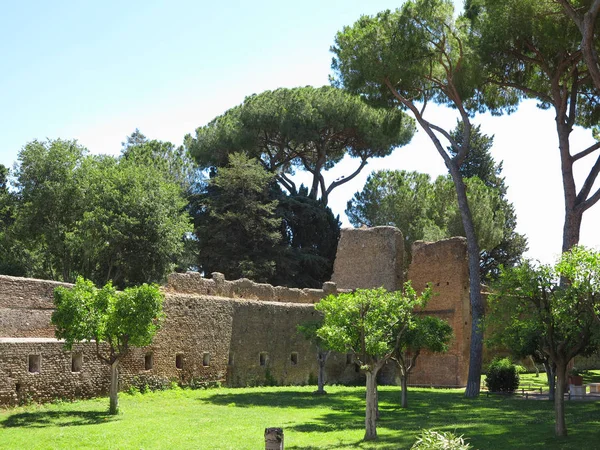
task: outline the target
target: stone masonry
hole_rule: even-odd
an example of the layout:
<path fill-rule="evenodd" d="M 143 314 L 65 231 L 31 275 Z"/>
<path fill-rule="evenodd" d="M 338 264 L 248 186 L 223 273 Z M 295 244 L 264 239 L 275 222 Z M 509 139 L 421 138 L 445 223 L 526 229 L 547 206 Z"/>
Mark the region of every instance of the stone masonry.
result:
<path fill-rule="evenodd" d="M 298 324 L 319 318 L 313 305 L 326 295 L 350 289 L 383 286 L 391 290 L 400 288 L 404 278 L 402 233 L 392 227 L 379 227 L 372 229 L 343 229 L 332 282 L 324 284 L 323 289 L 291 289 L 256 283 L 246 279 L 229 281 L 216 272 L 209 280 L 196 273 L 172 274 L 164 288 L 166 321 L 149 347 L 132 349 L 122 363 L 121 390 L 131 386 L 163 387 L 169 383 L 194 384 L 217 381 L 230 386 L 258 385 L 267 383 L 288 384 L 305 384 L 317 376 L 316 348 L 295 331 Z M 55 398 L 89 397 L 106 393 L 109 385 L 109 369 L 95 357 L 95 343 L 77 344 L 72 351 L 65 351 L 62 342 L 55 340 L 50 318 L 53 308 L 53 289 L 64 283 L 0 276 L 0 404 L 13 405 L 31 400 L 46 401 Z M 470 322 L 465 239 L 455 238 L 433 243 L 414 243 L 412 264 L 408 269 L 408 276 L 418 290 L 431 281 L 436 293 L 427 308 L 428 313 L 447 319 L 454 329 L 455 339 L 449 352 L 444 355 L 421 355 L 410 380 L 411 384 L 457 386 L 466 384 Z M 355 382 L 359 374 L 354 361 L 342 354 L 334 354 L 328 359 L 326 377 L 329 383 Z"/>

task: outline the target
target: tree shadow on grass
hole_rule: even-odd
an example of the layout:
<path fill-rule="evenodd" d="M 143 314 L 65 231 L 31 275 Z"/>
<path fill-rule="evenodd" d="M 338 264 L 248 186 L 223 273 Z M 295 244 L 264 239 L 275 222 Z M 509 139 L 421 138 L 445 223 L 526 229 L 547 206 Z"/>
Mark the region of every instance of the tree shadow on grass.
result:
<path fill-rule="evenodd" d="M 566 417 L 570 435 L 567 439 L 556 439 L 554 435 L 554 413 L 552 403 L 514 398 L 481 397 L 476 399 L 465 399 L 462 392 L 438 390 L 409 390 L 409 406 L 406 410 L 399 407 L 400 393 L 397 388 L 383 388 L 379 392 L 380 418 L 377 425 L 381 435 L 376 445 L 377 449 L 410 448 L 421 430 L 431 428 L 465 436 L 474 448 L 487 449 L 565 449 L 596 448 L 600 447 L 589 447 L 589 429 L 600 423 L 600 412 L 594 404 L 569 402 L 566 406 Z M 326 433 L 360 429 L 364 427 L 364 414 L 365 402 L 363 389 L 349 389 L 322 396 L 315 396 L 305 391 L 246 392 L 221 394 L 216 393 L 203 401 L 214 404 L 240 407 L 313 408 L 320 410 L 310 422 L 291 424 L 286 428 L 297 433 Z M 339 447 L 372 448 L 372 444 L 358 440 L 355 445 L 349 442 L 333 444 L 326 448 L 334 449 Z M 290 449 L 310 449 L 310 446 L 291 446 Z"/>
<path fill-rule="evenodd" d="M 361 407 L 365 403 L 364 392 L 358 389 L 351 390 L 325 395 L 315 395 L 309 392 L 303 391 L 294 391 L 290 390 L 273 392 L 245 392 L 241 390 L 239 393 L 216 393 L 208 397 L 200 399 L 200 401 L 222 406 L 253 407 L 292 408 L 300 409 L 309 408 L 328 408 L 334 410 L 352 410 Z"/>
<path fill-rule="evenodd" d="M 3 428 L 33 428 L 56 427 L 91 425 L 105 423 L 115 417 L 107 412 L 91 411 L 81 411 L 72 410 L 68 411 L 49 411 L 27 412 L 10 415 L 10 416 L 0 423 Z"/>

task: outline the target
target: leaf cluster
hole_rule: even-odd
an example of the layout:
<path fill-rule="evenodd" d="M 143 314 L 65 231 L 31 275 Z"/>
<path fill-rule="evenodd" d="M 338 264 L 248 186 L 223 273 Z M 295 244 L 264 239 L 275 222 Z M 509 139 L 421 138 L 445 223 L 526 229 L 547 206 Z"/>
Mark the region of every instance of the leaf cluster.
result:
<path fill-rule="evenodd" d="M 289 89 L 283 88 L 250 96 L 240 105 L 229 110 L 206 125 L 197 129 L 194 137 L 186 136 L 185 145 L 201 167 L 226 166 L 231 153 L 244 152 L 261 162 L 267 170 L 282 175 L 278 180 L 294 194 L 293 184 L 285 175 L 293 174 L 295 169 L 299 168 L 313 173 L 315 187 L 320 182 L 321 172 L 330 169 L 346 155 L 365 161 L 369 158 L 387 156 L 395 147 L 409 143 L 414 131 L 413 122 L 401 112 L 379 109 L 369 106 L 358 97 L 329 86 L 319 88 L 307 87 Z M 325 197 L 328 189 L 321 185 L 321 194 Z M 312 188 L 310 197 L 317 199 L 316 192 Z"/>
<path fill-rule="evenodd" d="M 431 295 L 431 289 L 427 289 L 419 296 L 408 281 L 402 291 L 387 292 L 384 288 L 365 290 L 359 289 L 351 293 L 344 293 L 336 296 L 330 295 L 314 307 L 325 315 L 323 325 L 317 332 L 318 336 L 325 340 L 331 349 L 341 352 L 352 352 L 363 366 L 370 366 L 375 362 L 389 358 L 397 347 L 400 336 L 409 328 L 414 320 L 414 309 L 424 307 Z"/>
<path fill-rule="evenodd" d="M 108 354 L 98 353 L 108 364 L 125 355 L 131 345 L 141 347 L 150 344 L 163 319 L 162 307 L 163 295 L 157 286 L 144 284 L 134 288 L 128 288 L 121 292 L 116 291 L 110 282 L 100 289 L 96 288 L 92 281 L 79 277 L 72 288 L 57 287 L 54 292 L 55 309 L 51 319 L 56 328 L 56 338 L 65 340 L 65 346 L 68 350 L 77 342 L 91 341 L 107 343 L 110 349 Z"/>
<path fill-rule="evenodd" d="M 556 364 L 565 364 L 577 355 L 586 355 L 598 349 L 600 345 L 600 323 L 598 314 L 600 310 L 600 253 L 577 246 L 568 252 L 564 253 L 556 265 L 535 265 L 529 260 L 516 267 L 502 270 L 494 291 L 490 296 L 488 322 L 497 340 L 507 346 L 518 355 L 530 354 L 535 357 L 539 355 L 545 355 Z"/>

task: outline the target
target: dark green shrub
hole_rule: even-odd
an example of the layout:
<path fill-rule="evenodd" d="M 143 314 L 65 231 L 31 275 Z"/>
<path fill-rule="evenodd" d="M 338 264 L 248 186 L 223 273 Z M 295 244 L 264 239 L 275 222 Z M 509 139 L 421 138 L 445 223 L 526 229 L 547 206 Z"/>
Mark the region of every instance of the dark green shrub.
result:
<path fill-rule="evenodd" d="M 519 387 L 519 377 L 517 367 L 511 362 L 509 358 L 505 358 L 499 359 L 497 358 L 492 361 L 488 367 L 486 381 L 486 385 L 489 391 L 494 392 L 501 392 L 512 393 Z"/>

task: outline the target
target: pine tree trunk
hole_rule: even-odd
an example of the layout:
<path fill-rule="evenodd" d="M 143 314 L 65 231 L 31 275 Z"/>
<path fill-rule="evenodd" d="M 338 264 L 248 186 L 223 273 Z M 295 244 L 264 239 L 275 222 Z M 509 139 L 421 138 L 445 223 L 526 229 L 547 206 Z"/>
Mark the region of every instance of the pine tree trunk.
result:
<path fill-rule="evenodd" d="M 111 364 L 111 375 L 110 394 L 109 392 L 110 399 L 109 414 L 118 414 L 118 396 L 119 374 L 119 361 L 118 359 Z"/>
<path fill-rule="evenodd" d="M 364 440 L 373 440 L 377 438 L 376 424 L 377 414 L 377 395 L 376 372 L 370 371 L 366 371 L 366 405 L 365 428 L 365 433 Z"/>
<path fill-rule="evenodd" d="M 565 215 L 565 219 L 563 229 L 563 236 L 562 253 L 566 252 L 579 243 L 582 218 L 583 214 L 580 209 L 575 208 L 571 209 L 566 208 Z"/>
<path fill-rule="evenodd" d="M 555 405 L 555 432 L 556 436 L 567 436 L 567 430 L 565 420 L 564 399 L 566 376 L 566 364 L 557 364 L 556 371 L 556 382 Z"/>
<path fill-rule="evenodd" d="M 402 408 L 406 408 L 408 407 L 407 400 L 407 375 L 402 375 L 401 378 L 401 406 Z"/>
<path fill-rule="evenodd" d="M 465 396 L 469 398 L 477 397 L 480 391 L 482 367 L 484 306 L 481 294 L 480 259 L 480 252 L 471 212 L 467 198 L 465 185 L 458 168 L 455 164 L 448 165 L 456 190 L 459 208 L 467 241 L 468 262 L 470 283 L 470 299 L 472 320 L 469 367 Z"/>

